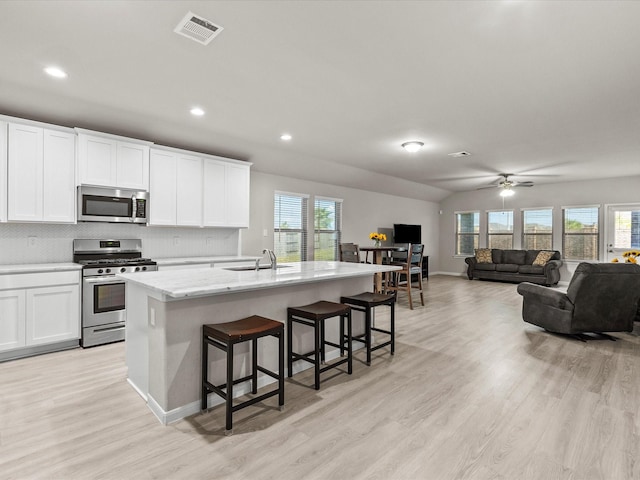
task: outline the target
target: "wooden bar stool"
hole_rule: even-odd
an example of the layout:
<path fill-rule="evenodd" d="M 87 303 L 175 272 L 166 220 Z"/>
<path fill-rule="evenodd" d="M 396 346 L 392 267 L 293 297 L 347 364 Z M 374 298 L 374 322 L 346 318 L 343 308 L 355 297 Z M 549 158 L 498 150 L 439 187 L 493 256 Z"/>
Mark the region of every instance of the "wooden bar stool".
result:
<path fill-rule="evenodd" d="M 226 404 L 226 422 L 225 435 L 232 435 L 232 413 L 238 410 L 256 403 L 275 395 L 279 395 L 279 408 L 283 410 L 284 400 L 284 323 L 254 315 L 240 320 L 224 323 L 203 325 L 202 348 L 202 386 L 201 409 L 204 413 L 207 409 L 207 399 L 209 393 L 215 393 L 224 399 Z M 258 371 L 278 380 L 278 388 L 233 406 L 233 386 L 242 382 L 251 381 L 252 393 L 257 395 L 257 375 Z M 267 336 L 278 337 L 279 372 L 275 373 L 257 364 L 257 351 L 258 339 Z M 214 385 L 208 381 L 208 344 L 226 352 L 226 384 Z M 244 377 L 233 380 L 233 369 L 234 345 L 247 341 L 252 341 L 252 361 L 250 374 Z"/>
<path fill-rule="evenodd" d="M 354 310 L 360 311 L 365 313 L 365 331 L 362 335 L 352 336 L 352 341 L 356 341 L 364 343 L 366 348 L 366 361 L 367 365 L 371 365 L 371 352 L 386 346 L 390 346 L 390 353 L 394 356 L 395 340 L 395 308 L 396 296 L 392 294 L 381 294 L 369 292 L 365 292 L 354 296 L 344 296 L 340 298 L 341 303 L 348 304 Z M 372 326 L 373 309 L 378 306 L 387 305 L 390 307 L 390 330 L 386 330 Z M 389 340 L 385 342 L 372 346 L 372 331 L 383 333 L 389 335 Z"/>
<path fill-rule="evenodd" d="M 315 371 L 315 390 L 320 389 L 320 373 L 347 363 L 348 369 L 348 374 L 352 374 L 352 333 L 351 308 L 347 305 L 339 303 L 324 301 L 320 301 L 309 305 L 288 308 L 287 325 L 288 365 L 288 376 L 292 378 L 293 372 L 292 368 L 294 360 L 302 360 L 313 364 Z M 292 342 L 293 324 L 298 323 L 312 327 L 314 331 L 314 350 L 305 354 L 293 352 Z M 325 339 L 325 319 L 340 316 L 340 344 L 330 342 Z M 321 368 L 320 364 L 325 362 L 325 347 L 328 345 L 339 348 L 341 357 L 345 354 L 344 325 L 345 319 L 347 323 L 346 350 L 348 356 Z"/>

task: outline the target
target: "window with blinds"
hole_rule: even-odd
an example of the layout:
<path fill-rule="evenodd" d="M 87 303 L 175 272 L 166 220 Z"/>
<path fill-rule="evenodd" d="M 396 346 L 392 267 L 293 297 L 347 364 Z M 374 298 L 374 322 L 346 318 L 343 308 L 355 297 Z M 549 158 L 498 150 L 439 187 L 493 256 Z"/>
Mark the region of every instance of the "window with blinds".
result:
<path fill-rule="evenodd" d="M 456 218 L 456 236 L 455 255 L 474 255 L 479 243 L 479 212 L 458 212 L 455 214 Z"/>
<path fill-rule="evenodd" d="M 319 197 L 315 197 L 314 206 L 314 260 L 320 260 L 335 261 L 339 260 L 339 245 L 341 241 L 341 220 L 342 200 Z"/>
<path fill-rule="evenodd" d="M 522 236 L 522 245 L 524 249 L 537 250 L 553 250 L 553 241 L 552 228 L 553 212 L 551 208 L 545 209 L 527 209 L 523 210 L 522 223 L 523 221 Z"/>
<path fill-rule="evenodd" d="M 567 260 L 598 260 L 599 256 L 599 207 L 594 206 L 592 207 L 563 207 L 563 257 Z"/>
<path fill-rule="evenodd" d="M 488 248 L 499 249 L 513 249 L 513 211 L 492 211 L 488 213 L 488 240 L 487 244 Z"/>
<path fill-rule="evenodd" d="M 274 196 L 274 251 L 279 262 L 284 262 L 307 261 L 307 228 L 308 196 L 300 194 L 276 192 Z"/>

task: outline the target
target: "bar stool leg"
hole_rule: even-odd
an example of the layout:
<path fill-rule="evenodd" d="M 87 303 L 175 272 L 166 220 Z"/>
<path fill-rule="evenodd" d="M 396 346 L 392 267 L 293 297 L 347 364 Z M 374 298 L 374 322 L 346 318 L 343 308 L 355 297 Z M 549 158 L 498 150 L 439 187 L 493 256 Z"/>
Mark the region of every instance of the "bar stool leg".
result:
<path fill-rule="evenodd" d="M 391 338 L 391 355 L 394 355 L 395 345 L 395 302 L 392 302 L 390 306 L 391 308 L 390 324 Z"/>
<path fill-rule="evenodd" d="M 256 338 L 252 340 L 252 393 L 257 395 L 258 385 L 257 387 L 258 369 L 257 355 L 258 349 L 258 339 Z"/>
<path fill-rule="evenodd" d="M 351 309 L 346 315 L 347 319 L 348 343 L 347 347 L 348 355 L 348 374 L 352 374 L 353 368 L 353 352 L 352 337 L 353 339 L 352 330 L 352 320 Z"/>
<path fill-rule="evenodd" d="M 233 394 L 233 365 L 234 349 L 232 343 L 227 343 L 227 374 L 226 397 L 226 426 L 225 435 L 230 435 L 233 433 L 232 426 Z"/>
<path fill-rule="evenodd" d="M 340 357 L 344 356 L 345 352 L 344 343 L 344 317 L 340 316 L 340 344 Z"/>
<path fill-rule="evenodd" d="M 284 386 L 285 388 L 284 379 L 284 332 L 278 333 L 279 356 L 279 373 L 278 377 L 279 387 L 279 407 L 280 411 L 284 410 Z"/>
<path fill-rule="evenodd" d="M 324 320 L 320 320 L 320 326 L 316 325 L 314 329 L 314 340 L 315 356 L 314 360 L 315 380 L 315 389 L 318 390 L 320 389 L 320 367 L 321 361 L 324 361 L 324 335 L 321 339 L 321 333 L 324 333 L 324 327 L 323 329 Z"/>
<path fill-rule="evenodd" d="M 289 314 L 287 318 L 287 350 L 288 354 L 287 357 L 288 377 L 291 378 L 293 374 L 292 367 L 293 363 L 292 356 L 292 322 L 292 316 Z"/>
<path fill-rule="evenodd" d="M 325 327 L 324 320 L 320 320 L 320 326 L 321 348 L 321 362 L 323 365 L 326 361 L 326 357 L 325 332 Z M 318 326 L 316 324 L 316 330 Z"/>
<path fill-rule="evenodd" d="M 365 310 L 365 336 L 366 358 L 366 362 L 369 367 L 371 364 L 371 344 L 372 340 L 371 327 L 371 318 L 372 308 L 368 306 Z"/>
<path fill-rule="evenodd" d="M 208 343 L 206 340 L 205 335 L 203 335 L 202 341 L 201 378 L 201 411 L 203 412 L 207 410 L 207 406 L 208 392 L 206 385 L 208 378 Z"/>

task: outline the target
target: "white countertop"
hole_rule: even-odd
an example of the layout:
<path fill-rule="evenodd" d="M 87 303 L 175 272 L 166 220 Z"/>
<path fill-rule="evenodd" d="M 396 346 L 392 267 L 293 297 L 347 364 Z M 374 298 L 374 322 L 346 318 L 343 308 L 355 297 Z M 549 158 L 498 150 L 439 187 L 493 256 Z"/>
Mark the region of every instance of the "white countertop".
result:
<path fill-rule="evenodd" d="M 262 256 L 253 256 L 243 255 L 241 256 L 220 256 L 198 257 L 182 257 L 153 259 L 157 262 L 158 266 L 179 265 L 184 265 L 204 263 L 227 263 L 231 262 L 254 261 L 257 259 L 262 258 Z"/>
<path fill-rule="evenodd" d="M 376 273 L 398 270 L 399 266 L 321 261 L 281 264 L 282 268 L 275 271 L 270 269 L 241 271 L 234 271 L 210 268 L 119 274 L 120 278 L 143 286 L 168 297 L 176 299 L 190 297 L 208 296 L 279 287 L 354 277 L 370 276 Z"/>
<path fill-rule="evenodd" d="M 0 275 L 26 273 L 49 272 L 66 271 L 81 270 L 82 266 L 76 263 L 56 263 L 32 264 L 0 265 Z"/>

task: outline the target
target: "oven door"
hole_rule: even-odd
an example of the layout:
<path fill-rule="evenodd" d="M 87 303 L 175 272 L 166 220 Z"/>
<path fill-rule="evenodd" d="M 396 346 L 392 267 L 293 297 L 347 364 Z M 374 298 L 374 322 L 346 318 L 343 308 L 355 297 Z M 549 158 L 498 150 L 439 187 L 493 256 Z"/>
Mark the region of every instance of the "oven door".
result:
<path fill-rule="evenodd" d="M 82 318 L 83 328 L 124 322 L 126 318 L 125 282 L 113 276 L 99 276 L 95 277 L 87 277 L 83 278 L 83 313 Z"/>

